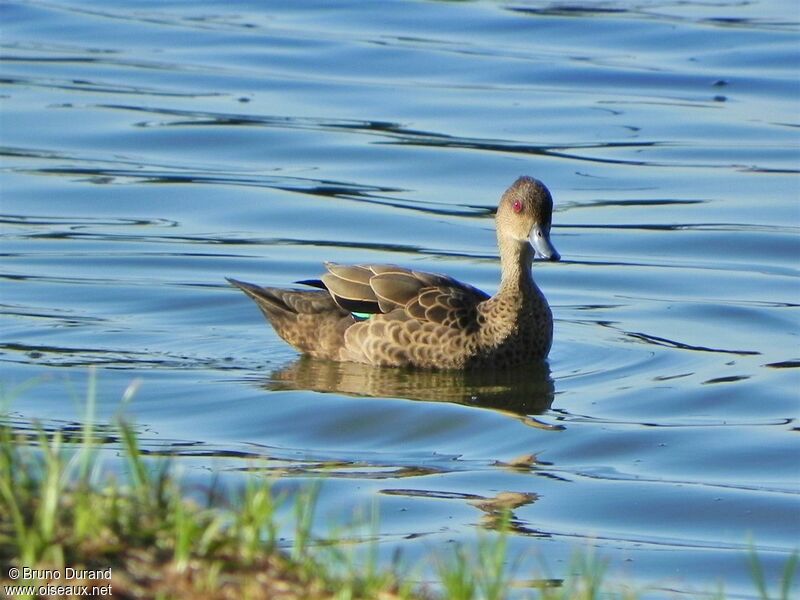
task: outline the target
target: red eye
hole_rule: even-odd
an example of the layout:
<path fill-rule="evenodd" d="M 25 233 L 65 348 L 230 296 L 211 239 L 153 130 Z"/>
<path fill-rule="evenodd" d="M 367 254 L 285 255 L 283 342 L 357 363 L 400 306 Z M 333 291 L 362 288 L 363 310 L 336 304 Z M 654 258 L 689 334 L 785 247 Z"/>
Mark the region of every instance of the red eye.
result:
<path fill-rule="evenodd" d="M 515 200 L 513 204 L 513 209 L 515 213 L 520 213 L 522 210 L 522 205 L 521 201 L 517 200 Z"/>

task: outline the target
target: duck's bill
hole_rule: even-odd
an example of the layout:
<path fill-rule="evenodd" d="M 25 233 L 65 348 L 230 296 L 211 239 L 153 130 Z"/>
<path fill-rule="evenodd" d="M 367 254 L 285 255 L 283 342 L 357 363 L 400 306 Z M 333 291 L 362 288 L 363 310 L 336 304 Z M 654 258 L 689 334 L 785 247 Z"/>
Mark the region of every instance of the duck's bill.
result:
<path fill-rule="evenodd" d="M 535 258 L 550 261 L 559 261 L 561 257 L 550 241 L 549 230 L 538 227 L 534 227 L 531 233 L 531 242 L 535 252 Z"/>

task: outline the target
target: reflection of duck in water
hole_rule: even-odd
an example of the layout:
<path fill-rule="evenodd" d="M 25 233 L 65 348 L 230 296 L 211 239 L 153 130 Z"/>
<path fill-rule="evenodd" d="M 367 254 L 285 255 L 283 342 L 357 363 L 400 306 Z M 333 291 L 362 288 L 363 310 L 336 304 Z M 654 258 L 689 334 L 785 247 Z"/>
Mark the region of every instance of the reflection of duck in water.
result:
<path fill-rule="evenodd" d="M 541 414 L 550 408 L 554 395 L 554 385 L 547 362 L 536 363 L 523 370 L 443 371 L 405 369 L 385 369 L 369 365 L 313 359 L 301 356 L 297 361 L 272 373 L 263 386 L 271 390 L 308 390 L 326 393 L 336 393 L 354 396 L 401 398 L 426 401 L 443 401 L 498 410 L 510 413 L 532 426 L 551 428 L 528 416 Z"/>
<path fill-rule="evenodd" d="M 321 279 L 301 282 L 322 290 L 301 291 L 262 287 L 234 280 L 228 280 L 254 300 L 281 337 L 296 348 L 313 357 L 386 366 L 410 366 L 441 369 L 462 369 L 527 365 L 545 358 L 551 346 L 553 326 L 552 315 L 546 299 L 533 280 L 531 267 L 534 256 L 556 261 L 561 258 L 549 240 L 552 212 L 552 201 L 549 191 L 540 181 L 521 176 L 502 196 L 496 215 L 496 226 L 502 273 L 498 292 L 492 297 L 473 287 L 446 276 L 414 271 L 391 265 L 348 266 L 326 263 L 327 272 Z"/>

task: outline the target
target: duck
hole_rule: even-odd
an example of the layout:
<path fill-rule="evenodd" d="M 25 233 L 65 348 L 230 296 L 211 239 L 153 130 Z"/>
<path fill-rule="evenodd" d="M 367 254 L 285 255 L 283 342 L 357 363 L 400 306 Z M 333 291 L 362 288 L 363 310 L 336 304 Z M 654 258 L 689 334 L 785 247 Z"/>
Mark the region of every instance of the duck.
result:
<path fill-rule="evenodd" d="M 291 289 L 260 286 L 231 278 L 226 279 L 253 300 L 280 337 L 302 353 L 315 358 L 380 366 L 444 370 L 498 369 L 515 368 L 546 360 L 553 341 L 553 316 L 546 298 L 533 279 L 532 269 L 534 258 L 553 262 L 562 259 L 550 240 L 553 206 L 552 194 L 540 180 L 522 175 L 502 194 L 495 216 L 495 224 L 501 271 L 499 288 L 493 296 L 447 275 L 424 272 L 389 264 L 367 264 L 349 265 L 327 262 L 321 278 L 295 282 L 313 289 Z"/>

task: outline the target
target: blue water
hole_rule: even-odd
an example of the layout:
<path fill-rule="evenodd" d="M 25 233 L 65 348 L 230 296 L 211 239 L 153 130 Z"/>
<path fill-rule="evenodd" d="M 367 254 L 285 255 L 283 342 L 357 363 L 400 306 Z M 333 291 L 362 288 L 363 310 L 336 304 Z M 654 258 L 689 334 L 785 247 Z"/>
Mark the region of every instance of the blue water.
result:
<path fill-rule="evenodd" d="M 512 555 L 522 561 L 514 576 L 522 587 L 533 578 L 566 576 L 572 551 L 591 548 L 609 561 L 609 580 L 639 586 L 655 597 L 724 590 L 733 598 L 755 596 L 746 553 L 755 545 L 772 585 L 800 539 L 800 465 L 797 442 L 800 378 L 800 235 L 800 10 L 793 1 L 541 3 L 527 2 L 49 2 L 9 0 L 0 5 L 2 264 L 0 374 L 18 427 L 35 417 L 56 429 L 80 420 L 89 366 L 97 366 L 100 420 L 110 421 L 122 410 L 138 425 L 146 451 L 171 454 L 191 479 L 217 471 L 234 486 L 254 458 L 288 490 L 323 477 L 317 534 L 321 536 L 377 506 L 381 555 L 402 551 L 424 581 L 432 578 L 430 557 L 495 526 L 486 499 L 514 497 Z M 502 191 L 521 173 L 545 180 L 555 198 L 553 240 L 564 261 L 534 265 L 534 276 L 552 306 L 557 326 L 548 368 L 501 378 L 399 372 L 303 360 L 276 336 L 247 298 L 224 282 L 225 275 L 276 287 L 320 275 L 323 262 L 389 262 L 452 275 L 493 293 L 500 275 L 491 214 Z M 120 397 L 134 380 L 139 386 L 132 402 L 121 408 Z"/>

